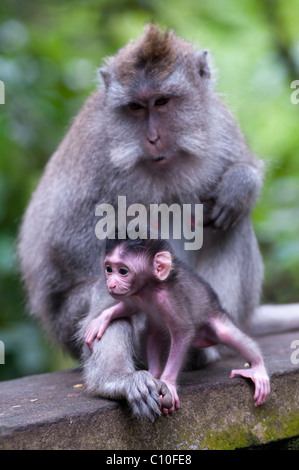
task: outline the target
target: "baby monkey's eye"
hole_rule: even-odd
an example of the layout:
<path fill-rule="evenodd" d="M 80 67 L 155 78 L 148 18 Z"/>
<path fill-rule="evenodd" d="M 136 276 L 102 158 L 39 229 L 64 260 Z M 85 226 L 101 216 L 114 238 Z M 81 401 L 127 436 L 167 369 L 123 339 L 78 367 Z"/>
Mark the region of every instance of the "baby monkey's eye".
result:
<path fill-rule="evenodd" d="M 106 272 L 108 273 L 112 273 L 112 269 L 111 266 L 107 265 L 106 268 Z"/>
<path fill-rule="evenodd" d="M 120 268 L 119 271 L 120 274 L 124 276 L 124 275 L 128 274 L 128 269 L 124 268 Z"/>

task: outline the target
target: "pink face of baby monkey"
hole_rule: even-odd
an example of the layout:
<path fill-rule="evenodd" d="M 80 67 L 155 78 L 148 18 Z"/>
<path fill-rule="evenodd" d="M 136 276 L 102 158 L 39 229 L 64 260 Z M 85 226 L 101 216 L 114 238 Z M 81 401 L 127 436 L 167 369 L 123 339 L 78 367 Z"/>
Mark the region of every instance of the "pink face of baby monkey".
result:
<path fill-rule="evenodd" d="M 125 254 L 121 246 L 118 246 L 111 254 L 107 254 L 104 263 L 106 278 L 106 282 L 108 290 L 112 297 L 119 299 L 121 296 L 126 297 L 134 294 L 134 293 L 138 288 L 141 281 L 143 272 L 149 268 L 148 263 L 142 255 Z"/>
<path fill-rule="evenodd" d="M 109 293 L 113 296 L 126 296 L 131 294 L 132 282 L 135 274 L 126 263 L 126 259 L 122 256 L 120 256 L 119 249 L 118 247 L 111 255 L 107 255 L 104 262 L 106 278 L 106 282 Z"/>
<path fill-rule="evenodd" d="M 104 263 L 106 278 L 106 282 L 108 290 L 112 297 L 117 298 L 131 296 L 135 293 L 148 281 L 153 277 L 159 280 L 164 280 L 168 275 L 171 268 L 171 255 L 167 252 L 158 253 L 150 260 L 145 256 L 141 254 L 124 253 L 122 246 L 118 246 L 111 254 L 107 254 Z"/>

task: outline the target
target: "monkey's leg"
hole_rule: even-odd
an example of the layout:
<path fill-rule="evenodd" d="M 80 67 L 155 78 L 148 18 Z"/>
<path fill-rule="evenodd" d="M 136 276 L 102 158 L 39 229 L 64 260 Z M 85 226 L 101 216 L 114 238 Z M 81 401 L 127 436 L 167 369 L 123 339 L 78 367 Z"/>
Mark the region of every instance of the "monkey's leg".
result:
<path fill-rule="evenodd" d="M 163 409 L 163 414 L 173 413 L 175 409 L 180 409 L 180 403 L 179 398 L 177 393 L 176 384 L 177 377 L 182 366 L 184 359 L 189 348 L 190 347 L 191 339 L 189 334 L 181 332 L 177 334 L 172 334 L 170 329 L 171 339 L 171 344 L 168 358 L 163 372 L 161 376 L 161 380 L 166 383 L 167 386 L 171 392 L 173 397 L 173 405 L 169 410 Z"/>
<path fill-rule="evenodd" d="M 257 344 L 232 323 L 228 318 L 224 318 L 220 316 L 216 316 L 211 319 L 211 326 L 215 333 L 220 343 L 228 345 L 235 349 L 247 359 L 251 366 L 249 369 L 232 370 L 230 377 L 232 378 L 236 375 L 240 375 L 244 377 L 249 378 L 255 383 L 255 395 L 254 393 L 255 406 L 263 405 L 270 392 L 270 381 L 264 365 L 263 359 Z"/>
<path fill-rule="evenodd" d="M 135 371 L 132 331 L 130 323 L 126 320 L 117 320 L 111 323 L 100 341 L 95 341 L 92 352 L 84 345 L 84 353 L 85 357 L 84 364 L 84 372 L 85 382 L 88 390 L 93 393 L 111 399 L 123 399 L 127 400 L 132 410 L 134 416 L 142 418 L 146 417 L 152 421 L 157 417 L 161 415 L 159 408 L 159 396 L 170 397 L 170 393 L 165 385 L 161 381 L 156 379 L 147 371 Z"/>

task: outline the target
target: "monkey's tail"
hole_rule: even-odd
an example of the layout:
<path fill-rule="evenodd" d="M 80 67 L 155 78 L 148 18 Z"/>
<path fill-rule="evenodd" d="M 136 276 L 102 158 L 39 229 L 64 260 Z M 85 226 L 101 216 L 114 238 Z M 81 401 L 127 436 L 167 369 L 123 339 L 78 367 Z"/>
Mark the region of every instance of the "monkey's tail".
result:
<path fill-rule="evenodd" d="M 254 312 L 252 316 L 249 320 L 248 327 L 250 333 L 254 336 L 256 336 L 293 330 L 299 329 L 299 302 L 294 304 L 270 305 L 263 305 L 258 307 Z"/>

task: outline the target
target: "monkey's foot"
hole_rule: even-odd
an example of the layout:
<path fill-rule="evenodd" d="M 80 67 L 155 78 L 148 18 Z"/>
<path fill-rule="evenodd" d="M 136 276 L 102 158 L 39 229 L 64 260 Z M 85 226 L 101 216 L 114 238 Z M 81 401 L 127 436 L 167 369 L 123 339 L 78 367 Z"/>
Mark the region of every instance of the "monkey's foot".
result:
<path fill-rule="evenodd" d="M 160 396 L 160 404 L 162 412 L 165 416 L 169 414 L 172 414 L 175 410 L 180 408 L 180 403 L 176 388 L 176 386 L 170 383 L 166 382 L 165 382 L 172 395 L 172 402 L 171 406 L 166 406 L 165 399 L 163 400 Z"/>
<path fill-rule="evenodd" d="M 154 378 L 148 371 L 141 370 L 143 371 L 137 371 L 129 375 L 130 382 L 126 392 L 126 397 L 132 409 L 133 416 L 140 418 L 147 418 L 153 422 L 156 418 L 161 416 L 160 406 L 160 402 L 162 399 L 162 402 L 165 408 L 172 405 L 171 394 L 164 382 Z M 158 398 L 162 396 L 161 400 Z"/>
<path fill-rule="evenodd" d="M 267 373 L 265 367 L 261 364 L 260 364 L 247 369 L 232 370 L 231 373 L 230 378 L 232 378 L 236 375 L 240 375 L 246 378 L 250 378 L 254 382 L 255 386 L 255 395 L 254 393 L 255 406 L 259 406 L 263 404 L 270 393 L 270 381 Z"/>

